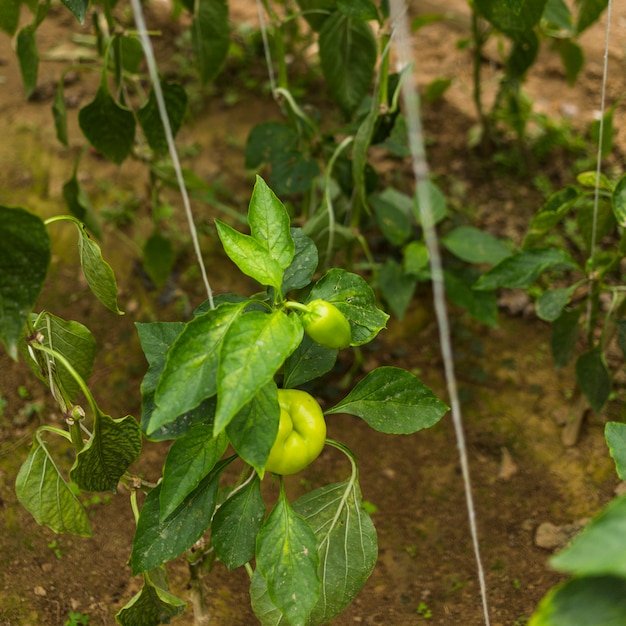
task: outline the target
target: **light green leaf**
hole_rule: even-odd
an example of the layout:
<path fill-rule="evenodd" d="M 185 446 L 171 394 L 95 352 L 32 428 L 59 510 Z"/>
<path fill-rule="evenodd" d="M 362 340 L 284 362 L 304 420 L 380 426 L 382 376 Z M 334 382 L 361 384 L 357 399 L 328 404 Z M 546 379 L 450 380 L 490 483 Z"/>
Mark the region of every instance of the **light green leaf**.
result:
<path fill-rule="evenodd" d="M 170 593 L 165 568 L 159 567 L 143 574 L 144 582 L 142 588 L 116 615 L 116 621 L 122 626 L 142 626 L 153 625 L 170 622 L 170 618 L 180 615 L 185 611 L 186 602 Z"/>
<path fill-rule="evenodd" d="M 42 431 L 37 431 L 33 445 L 26 460 L 19 470 L 15 486 L 17 498 L 36 520 L 38 524 L 47 526 L 57 533 L 68 533 L 87 537 L 92 535 L 90 523 L 87 514 L 68 484 L 63 478 L 56 464 L 50 455 L 42 438 Z"/>
<path fill-rule="evenodd" d="M 552 322 L 560 317 L 571 296 L 579 284 L 575 284 L 569 287 L 552 289 L 543 292 L 537 301 L 536 306 L 536 312 L 538 317 L 545 321 Z"/>
<path fill-rule="evenodd" d="M 328 349 L 318 344 L 305 334 L 299 346 L 285 361 L 283 375 L 283 388 L 295 388 L 305 383 L 320 377 L 332 370 L 337 358 L 339 350 L 333 349 Z"/>
<path fill-rule="evenodd" d="M 16 49 L 26 97 L 30 97 L 34 91 L 37 85 L 37 80 L 39 61 L 36 39 L 36 27 L 33 23 L 25 26 L 18 32 L 16 45 Z"/>
<path fill-rule="evenodd" d="M 214 438 L 212 433 L 213 429 L 213 423 L 192 425 L 185 435 L 176 440 L 169 450 L 163 469 L 163 477 L 161 482 L 160 505 L 160 521 L 166 520 L 183 501 L 199 484 L 215 466 L 227 448 L 228 442 L 225 436 L 221 434 Z"/>
<path fill-rule="evenodd" d="M 373 21 L 378 20 L 378 12 L 376 7 L 372 0 L 338 0 L 337 7 L 340 12 L 349 17 L 364 21 Z"/>
<path fill-rule="evenodd" d="M 531 247 L 538 239 L 559 223 L 559 222 L 572 207 L 575 200 L 579 197 L 580 193 L 579 189 L 572 184 L 552 194 L 536 214 L 532 217 L 527 234 L 524 240 L 523 248 Z"/>
<path fill-rule="evenodd" d="M 319 561 L 318 542 L 312 528 L 293 509 L 289 503 L 281 486 L 279 499 L 257 535 L 256 550 L 256 567 L 266 582 L 270 599 L 292 624 L 305 624 L 320 595 L 320 581 L 317 573 Z"/>
<path fill-rule="evenodd" d="M 432 218 L 432 225 L 437 224 L 447 216 L 447 201 L 445 196 L 436 184 L 428 180 L 419 182 L 417 187 L 425 187 L 425 193 L 429 193 L 431 214 L 428 219 Z M 412 206 L 413 212 L 416 219 L 420 224 L 427 225 L 426 218 L 422 213 L 425 209 L 419 205 L 418 200 L 421 194 L 416 194 L 415 201 Z"/>
<path fill-rule="evenodd" d="M 346 397 L 324 414 L 347 413 L 361 418 L 377 431 L 390 434 L 410 434 L 429 427 L 438 422 L 448 410 L 447 406 L 426 386 L 407 370 L 389 366 L 382 366 L 368 373 L 351 391 Z"/>
<path fill-rule="evenodd" d="M 191 28 L 193 47 L 200 74 L 201 82 L 205 84 L 214 79 L 219 73 L 226 58 L 230 44 L 230 30 L 228 6 L 227 0 L 197 0 L 196 5 L 196 10 Z"/>
<path fill-rule="evenodd" d="M 595 189 L 596 185 L 601 189 L 607 191 L 612 192 L 614 186 L 610 179 L 604 174 L 602 172 L 598 178 L 597 173 L 594 169 L 594 171 L 586 171 L 577 175 L 576 180 L 581 186 Z"/>
<path fill-rule="evenodd" d="M 138 457 L 142 449 L 141 432 L 138 422 L 131 415 L 118 419 L 114 419 L 109 416 L 101 414 L 96 417 L 93 432 L 87 443 L 79 453 L 70 473 L 71 478 L 82 490 L 95 492 L 110 491 L 116 493 L 119 480 L 129 467 Z"/>
<path fill-rule="evenodd" d="M 0 277 L 0 339 L 13 359 L 17 359 L 18 353 L 17 346 L 25 322 L 40 293 L 50 261 L 50 242 L 47 230 L 41 219 L 22 208 L 0 207 Z"/>
<path fill-rule="evenodd" d="M 403 268 L 405 273 L 417 276 L 422 275 L 425 270 L 428 270 L 429 262 L 429 253 L 424 241 L 412 241 L 403 249 Z"/>
<path fill-rule="evenodd" d="M 104 261 L 99 245 L 93 241 L 83 227 L 79 227 L 79 254 L 81 266 L 86 280 L 94 294 L 103 305 L 114 313 L 124 314 L 119 308 L 117 302 L 117 297 L 118 293 L 117 284 L 113 271 L 108 263 Z"/>
<path fill-rule="evenodd" d="M 612 207 L 614 216 L 617 222 L 622 228 L 626 227 L 626 174 L 620 178 L 616 184 L 612 194 Z"/>
<path fill-rule="evenodd" d="M 266 507 L 261 493 L 259 477 L 255 477 L 250 483 L 229 497 L 217 510 L 214 516 L 211 529 L 212 544 L 218 557 L 228 569 L 232 570 L 245 564 L 252 560 L 255 554 L 256 538 L 266 514 Z"/>
<path fill-rule="evenodd" d="M 462 226 L 454 229 L 445 235 L 441 240 L 442 245 L 460 259 L 469 263 L 483 264 L 483 263 L 495 265 L 512 254 L 507 246 L 500 240 L 486 232 L 473 227 Z"/>
<path fill-rule="evenodd" d="M 298 315 L 288 315 L 281 309 L 269 314 L 259 311 L 248 312 L 238 317 L 231 326 L 224 339 L 218 369 L 217 388 L 218 402 L 215 420 L 215 433 L 221 432 L 241 409 L 272 379 L 285 360 L 297 347 L 302 339 L 303 333 L 302 324 Z"/>
<path fill-rule="evenodd" d="M 602 408 L 608 399 L 610 394 L 612 384 L 609 372 L 606 364 L 601 346 L 596 347 L 580 356 L 576 363 L 576 370 L 577 380 L 584 395 L 595 412 L 598 413 Z"/>
<path fill-rule="evenodd" d="M 626 480 L 626 424 L 618 422 L 608 422 L 605 427 L 605 436 L 610 452 L 611 456 L 614 460 L 617 473 L 621 480 Z"/>
<path fill-rule="evenodd" d="M 339 269 L 335 268 L 328 271 L 313 287 L 307 299 L 307 303 L 319 298 L 333 303 L 344 315 L 350 323 L 352 336 L 351 346 L 362 345 L 371 341 L 386 324 L 389 316 L 376 307 L 376 301 L 375 296 L 371 288 L 361 276 Z"/>
<path fill-rule="evenodd" d="M 257 176 L 250 202 L 248 212 L 248 221 L 251 231 L 251 236 L 268 250 L 271 258 L 275 261 L 281 270 L 285 270 L 292 262 L 295 252 L 295 245 L 290 230 L 290 218 L 284 206 L 261 177 Z"/>
<path fill-rule="evenodd" d="M 215 221 L 219 237 L 226 253 L 242 272 L 251 277 L 264 286 L 271 286 L 278 290 L 281 288 L 284 270 L 264 245 L 251 236 L 241 233 L 230 226 L 216 219 Z"/>
<path fill-rule="evenodd" d="M 212 396 L 217 392 L 217 379 L 218 365 L 224 339 L 229 329 L 245 307 L 246 302 L 240 303 L 224 303 L 216 308 L 196 317 L 188 323 L 169 349 L 163 370 L 160 376 L 155 395 L 156 407 L 150 418 L 147 433 L 150 436 L 159 429 L 174 421 L 177 417 L 198 406 L 203 400 Z"/>
<path fill-rule="evenodd" d="M 376 41 L 369 25 L 361 20 L 351 18 L 337 11 L 329 16 L 324 22 L 319 35 L 319 52 L 322 69 L 331 95 L 347 115 L 353 113 L 366 95 L 372 83 L 377 55 Z"/>
<path fill-rule="evenodd" d="M 548 0 L 541 19 L 553 24 L 559 28 L 574 34 L 575 32 L 573 21 L 573 17 L 571 11 L 564 0 Z"/>

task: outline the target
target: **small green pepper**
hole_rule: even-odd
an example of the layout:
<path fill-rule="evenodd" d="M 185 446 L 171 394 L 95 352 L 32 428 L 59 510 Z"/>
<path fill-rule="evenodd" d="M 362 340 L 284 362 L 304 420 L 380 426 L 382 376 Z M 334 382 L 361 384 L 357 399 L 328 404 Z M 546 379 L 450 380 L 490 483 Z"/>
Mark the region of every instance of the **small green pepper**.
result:
<path fill-rule="evenodd" d="M 280 419 L 278 433 L 265 466 L 265 470 L 276 474 L 287 475 L 298 473 L 314 461 L 319 455 L 324 447 L 326 436 L 326 425 L 323 413 L 319 404 L 311 395 L 304 391 L 292 389 L 278 389 L 278 399 L 280 407 Z"/>
<path fill-rule="evenodd" d="M 306 310 L 302 317 L 304 329 L 308 336 L 323 347 L 334 349 L 342 349 L 348 347 L 351 342 L 351 325 L 341 311 L 333 304 L 321 299 L 317 299 L 306 304 Z"/>

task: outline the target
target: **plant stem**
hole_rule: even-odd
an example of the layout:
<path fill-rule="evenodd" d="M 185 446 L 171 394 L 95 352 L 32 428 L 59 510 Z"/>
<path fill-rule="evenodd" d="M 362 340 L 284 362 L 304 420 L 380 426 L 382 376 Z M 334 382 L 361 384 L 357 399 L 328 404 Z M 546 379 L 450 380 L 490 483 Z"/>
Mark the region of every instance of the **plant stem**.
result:
<path fill-rule="evenodd" d="M 474 9 L 472 12 L 472 35 L 474 44 L 473 53 L 473 98 L 482 131 L 482 136 L 484 144 L 488 145 L 491 140 L 490 125 L 482 104 L 482 81 L 481 77 L 482 65 L 483 47 L 487 37 L 481 31 L 479 18 L 477 13 Z"/>

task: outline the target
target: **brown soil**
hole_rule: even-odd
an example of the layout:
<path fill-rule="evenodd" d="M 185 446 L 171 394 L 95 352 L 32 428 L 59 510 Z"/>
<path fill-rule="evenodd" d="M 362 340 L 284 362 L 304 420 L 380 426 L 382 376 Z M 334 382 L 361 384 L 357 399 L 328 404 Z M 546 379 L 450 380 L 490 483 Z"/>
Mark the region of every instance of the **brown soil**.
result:
<path fill-rule="evenodd" d="M 561 578 L 546 564 L 551 551 L 537 547 L 535 532 L 543 522 L 566 526 L 592 515 L 611 498 L 618 482 L 602 436 L 605 421 L 620 418 L 619 402 L 612 402 L 603 416 L 588 414 L 576 446 L 564 447 L 561 436 L 573 410 L 573 371 L 555 372 L 549 352 L 549 328 L 533 317 L 502 317 L 499 329 L 485 329 L 452 310 L 456 360 L 493 626 L 522 626 L 544 593 Z M 455 439 L 449 416 L 431 430 L 407 437 L 383 436 L 350 416 L 332 416 L 328 435 L 349 445 L 360 460 L 363 497 L 378 508 L 373 518 L 379 533 L 380 554 L 377 568 L 356 602 L 333 623 L 402 625 L 435 624 L 472 626 L 484 624 Z M 39 422 L 60 423 L 58 412 L 23 362 L 13 364 L 4 354 L 0 358 L 0 426 L 0 626 L 64 625 L 70 610 L 90 615 L 89 625 L 113 625 L 115 613 L 139 588 L 126 565 L 135 526 L 126 492 L 88 502 L 95 535 L 87 540 L 58 535 L 38 526 L 16 500 L 13 483 Z M 136 230 L 106 228 L 103 251 L 118 275 L 125 317 L 116 318 L 102 309 L 81 282 L 74 260 L 75 241 L 69 227 L 52 226 L 55 258 L 40 305 L 62 317 L 86 322 L 96 337 L 100 349 L 91 383 L 98 401 L 111 415 L 140 414 L 139 384 L 145 368 L 132 322 L 137 320 L 182 319 L 203 297 L 189 275 L 163 293 L 150 292 L 133 268 L 138 255 L 132 239 L 150 224 L 144 200 L 145 172 L 138 166 L 113 167 L 90 153 L 82 162 L 81 175 L 100 210 L 132 197 L 140 198 Z M 441 76 L 455 77 L 444 101 L 424 112 L 432 168 L 456 198 L 459 210 L 473 214 L 494 233 L 519 241 L 529 216 L 542 202 L 538 190 L 504 174 L 496 181 L 492 171 L 466 149 L 466 136 L 475 119 L 470 96 L 471 53 L 456 48 L 458 39 L 469 36 L 466 2 L 455 0 L 444 3 L 457 18 L 427 27 L 414 38 L 420 84 Z M 22 205 L 45 216 L 64 211 L 61 193 L 81 144 L 76 124 L 70 127 L 71 147 L 67 150 L 56 142 L 50 109 L 52 90 L 64 63 L 44 61 L 36 100 L 23 100 L 17 63 L 8 36 L 0 38 L 0 204 Z M 278 115 L 270 98 L 241 91 L 230 106 L 214 95 L 180 135 L 181 146 L 195 142 L 200 148 L 191 165 L 196 172 L 227 192 L 228 203 L 243 210 L 251 189 L 251 175 L 243 171 L 243 144 L 252 124 Z M 394 319 L 366 353 L 365 371 L 381 364 L 399 365 L 415 372 L 443 398 L 446 394 L 429 291 L 421 290 L 402 323 Z M 589 60 L 575 88 L 566 86 L 557 56 L 545 50 L 527 85 L 537 107 L 558 118 L 565 111 L 575 111 L 574 126 L 586 127 L 599 105 L 604 21 L 582 40 Z M 219 564 L 205 581 L 213 624 L 255 624 L 249 604 L 245 571 L 229 572 Z M 610 64 L 609 105 L 624 94 L 626 7 L 620 7 L 614 17 Z M 287 484 L 292 494 L 344 477 L 347 467 L 329 450 L 300 478 Z M 58 7 L 40 29 L 40 50 L 57 50 L 75 24 L 66 10 Z M 249 285 L 214 257 L 215 237 L 206 233 L 202 247 L 213 259 L 211 278 L 216 292 L 246 290 Z M 134 471 L 156 481 L 167 445 L 147 444 Z M 67 89 L 76 107 L 89 101 L 96 78 L 83 73 Z M 181 558 L 167 567 L 174 593 L 187 598 L 188 567 Z M 543 169 L 556 188 L 565 181 L 565 156 Z M 255 11 L 239 1 L 233 9 L 233 20 L 254 19 Z M 626 125 L 618 123 L 616 166 L 626 146 Z M 107 179 L 116 192 L 104 192 L 97 183 Z M 176 624 L 193 624 L 190 610 Z M 325 396 L 338 392 L 331 377 Z M 623 118 L 625 106 L 620 104 L 615 119 Z M 199 221 L 208 224 L 206 204 Z M 190 254 L 180 267 L 192 266 Z"/>

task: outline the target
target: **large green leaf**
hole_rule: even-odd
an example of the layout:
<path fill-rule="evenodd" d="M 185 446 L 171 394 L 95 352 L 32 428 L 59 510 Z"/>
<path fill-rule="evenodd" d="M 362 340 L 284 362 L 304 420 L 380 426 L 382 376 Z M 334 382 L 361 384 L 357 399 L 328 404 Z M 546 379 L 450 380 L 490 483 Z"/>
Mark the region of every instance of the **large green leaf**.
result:
<path fill-rule="evenodd" d="M 218 403 L 215 418 L 215 433 L 221 432 L 241 409 L 272 379 L 285 360 L 297 347 L 302 339 L 303 333 L 302 324 L 298 315 L 287 315 L 281 309 L 269 314 L 259 311 L 250 311 L 238 317 L 233 323 L 224 338 L 218 369 L 217 387 Z"/>
<path fill-rule="evenodd" d="M 88 380 L 91 374 L 96 352 L 96 341 L 89 329 L 78 322 L 64 320 L 45 311 L 37 319 L 35 329 L 43 336 L 43 344 L 59 353 L 67 359 L 78 374 L 84 381 Z M 39 358 L 48 359 L 53 363 L 52 369 L 63 396 L 68 403 L 75 403 L 81 390 L 78 383 L 61 362 L 56 362 L 54 358 L 39 353 Z M 41 379 L 48 384 L 49 380 L 47 374 L 38 373 Z M 46 367 L 46 373 L 50 368 Z"/>
<path fill-rule="evenodd" d="M 611 389 L 611 378 L 605 360 L 601 345 L 596 347 L 586 352 L 579 357 L 576 363 L 576 373 L 578 383 L 583 393 L 594 411 L 599 412 L 607 401 L 609 397 Z"/>
<path fill-rule="evenodd" d="M 460 259 L 467 262 L 480 264 L 484 263 L 495 265 L 512 254 L 507 246 L 500 240 L 488 233 L 473 227 L 463 226 L 454 229 L 446 234 L 441 240 L 442 245 Z"/>
<path fill-rule="evenodd" d="M 438 397 L 412 374 L 404 369 L 388 366 L 383 366 L 372 371 L 363 378 L 342 401 L 325 412 L 327 414 L 346 413 L 360 417 L 377 431 L 390 434 L 410 434 L 429 427 L 438 422 L 449 409 Z"/>
<path fill-rule="evenodd" d="M 231 570 L 247 563 L 253 559 L 255 554 L 256 538 L 266 514 L 266 507 L 261 492 L 259 478 L 255 476 L 249 483 L 228 497 L 224 503 L 219 506 L 214 516 L 211 529 L 211 536 L 212 544 L 219 559 Z"/>
<path fill-rule="evenodd" d="M 147 433 L 150 437 L 155 431 L 172 422 L 179 416 L 196 407 L 205 399 L 214 395 L 217 390 L 217 371 L 224 337 L 245 306 L 245 303 L 224 303 L 216 308 L 196 317 L 187 324 L 171 345 L 154 396 L 156 407 L 151 415 L 147 429 Z"/>
<path fill-rule="evenodd" d="M 130 559 L 131 571 L 133 575 L 153 569 L 178 556 L 193 545 L 209 527 L 215 506 L 218 486 L 221 473 L 233 457 L 219 463 L 183 501 L 167 519 L 161 521 L 160 512 L 160 497 L 161 485 L 157 486 L 147 495 L 139 517 L 132 547 Z"/>
<path fill-rule="evenodd" d="M 17 359 L 18 354 L 17 345 L 25 322 L 40 293 L 50 260 L 50 243 L 48 233 L 41 219 L 22 208 L 12 208 L 0 206 L 0 290 L 0 339 L 13 359 Z"/>
<path fill-rule="evenodd" d="M 293 388 L 320 377 L 332 370 L 337 358 L 339 350 L 333 349 L 328 349 L 318 344 L 305 334 L 298 348 L 286 359 L 283 371 L 283 388 Z"/>
<path fill-rule="evenodd" d="M 160 505 L 160 517 L 162 521 L 169 517 L 174 511 L 199 484 L 204 477 L 211 471 L 222 456 L 226 449 L 228 442 L 224 435 L 219 435 L 214 438 L 212 434 L 213 424 L 193 425 L 186 434 L 175 441 L 168 453 L 163 469 L 163 477 L 161 482 Z"/>
<path fill-rule="evenodd" d="M 19 501 L 33 516 L 38 524 L 45 525 L 57 533 L 69 533 L 87 537 L 92 535 L 90 523 L 87 514 L 71 488 L 62 476 L 56 464 L 48 451 L 45 443 L 42 438 L 42 431 L 37 431 L 33 445 L 26 460 L 20 469 L 15 484 L 16 494 Z"/>
<path fill-rule="evenodd" d="M 81 109 L 78 116 L 80 128 L 93 147 L 110 160 L 119 165 L 124 161 L 129 154 L 134 143 L 135 131 L 135 118 L 132 112 L 128 109 L 119 105 L 110 94 L 106 81 L 102 81 L 93 101 Z"/>
<path fill-rule="evenodd" d="M 305 624 L 320 595 L 320 580 L 318 576 L 319 553 L 317 539 L 310 525 L 295 512 L 288 501 L 281 485 L 279 499 L 257 535 L 256 550 L 256 564 L 258 572 L 262 575 L 267 585 L 269 597 L 274 605 L 284 614 L 288 622 L 294 624 Z"/>
<path fill-rule="evenodd" d="M 536 612 L 530 619 L 527 626 L 623 626 L 626 622 L 626 582 L 622 577 L 604 576 L 575 578 L 553 588 L 541 602 Z"/>
<path fill-rule="evenodd" d="M 199 70 L 202 83 L 207 83 L 218 75 L 225 60 L 230 46 L 230 27 L 227 0 L 196 0 L 196 10 L 191 28 L 194 51 Z"/>
<path fill-rule="evenodd" d="M 578 269 L 578 265 L 566 251 L 558 248 L 534 248 L 520 251 L 511 256 L 505 258 L 490 270 L 481 276 L 473 288 L 480 290 L 494 290 L 500 288 L 526 288 L 533 284 L 538 277 L 545 271 L 552 269 L 567 270 Z"/>
<path fill-rule="evenodd" d="M 339 269 L 335 268 L 328 271 L 313 287 L 308 298 L 307 302 L 317 299 L 323 299 L 332 303 L 343 313 L 350 323 L 352 335 L 351 345 L 356 346 L 370 342 L 386 324 L 389 317 L 386 313 L 377 308 L 375 296 L 371 288 L 361 276 Z"/>
<path fill-rule="evenodd" d="M 598 20 L 601 15 L 608 6 L 608 0 L 577 0 L 576 4 L 579 6 L 578 14 L 578 18 L 576 26 L 578 33 L 581 33 Z"/>
<path fill-rule="evenodd" d="M 39 62 L 39 57 L 36 40 L 36 27 L 33 23 L 21 28 L 18 34 L 16 44 L 16 49 L 26 97 L 30 97 L 34 91 L 37 85 L 37 81 Z"/>
<path fill-rule="evenodd" d="M 140 426 L 131 415 L 118 419 L 114 419 L 109 416 L 101 414 L 96 417 L 92 434 L 87 443 L 78 454 L 74 465 L 70 473 L 71 478 L 82 490 L 99 492 L 109 490 L 116 493 L 119 480 L 129 467 L 139 456 L 142 446 Z"/>
<path fill-rule="evenodd" d="M 319 51 L 322 70 L 332 97 L 347 114 L 353 113 L 366 95 L 372 83 L 377 55 L 377 44 L 370 27 L 366 22 L 346 16 L 340 12 L 335 12 L 325 20 L 319 34 Z"/>
<path fill-rule="evenodd" d="M 142 588 L 116 615 L 116 621 L 123 626 L 149 626 L 170 622 L 170 618 L 180 615 L 185 611 L 186 602 L 170 593 L 165 568 L 159 567 L 143 574 L 144 582 Z"/>
<path fill-rule="evenodd" d="M 13 36 L 16 31 L 19 24 L 21 1 L 19 0 L 0 0 L 0 29 L 6 32 L 8 35 Z"/>
<path fill-rule="evenodd" d="M 608 422 L 605 427 L 605 438 L 610 451 L 611 456 L 614 460 L 617 473 L 621 480 L 626 480 L 626 424 L 618 422 Z"/>

